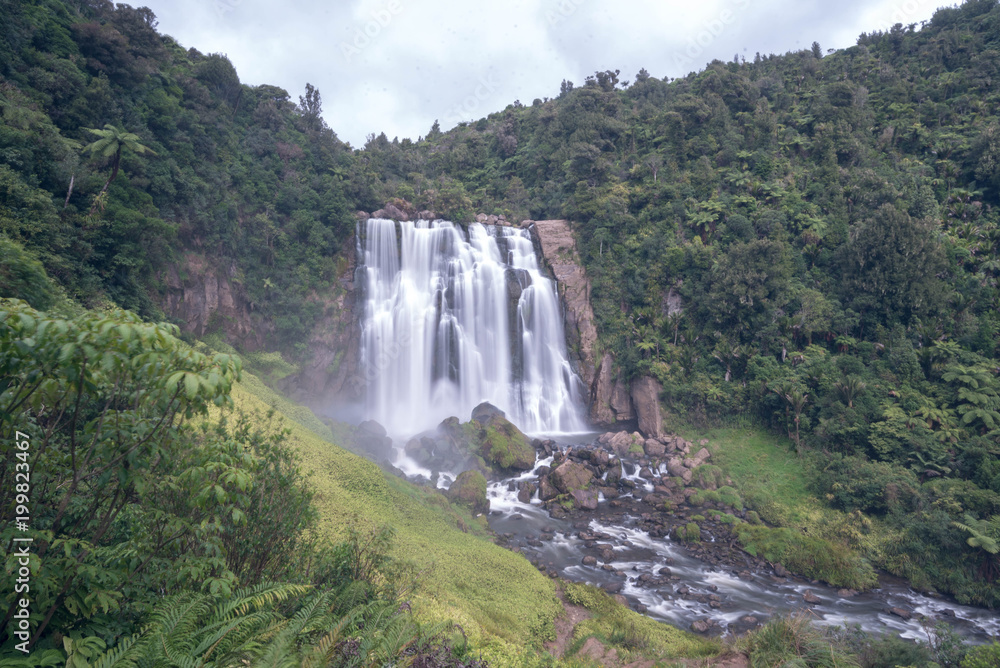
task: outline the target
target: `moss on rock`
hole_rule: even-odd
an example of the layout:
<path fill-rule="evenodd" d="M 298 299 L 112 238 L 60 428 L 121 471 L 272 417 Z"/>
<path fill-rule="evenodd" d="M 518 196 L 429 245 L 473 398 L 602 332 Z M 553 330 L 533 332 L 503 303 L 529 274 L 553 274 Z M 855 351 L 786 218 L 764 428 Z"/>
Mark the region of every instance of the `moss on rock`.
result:
<path fill-rule="evenodd" d="M 489 501 L 486 494 L 487 490 L 487 481 L 480 471 L 470 470 L 460 474 L 448 489 L 448 496 L 451 501 L 467 506 L 475 513 L 486 513 L 489 509 Z"/>

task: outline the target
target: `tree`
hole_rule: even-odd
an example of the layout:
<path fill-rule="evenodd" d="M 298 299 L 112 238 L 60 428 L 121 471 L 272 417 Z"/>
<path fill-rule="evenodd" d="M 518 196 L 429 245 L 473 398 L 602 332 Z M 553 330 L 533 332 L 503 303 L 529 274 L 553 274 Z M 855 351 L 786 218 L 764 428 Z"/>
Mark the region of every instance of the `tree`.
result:
<path fill-rule="evenodd" d="M 937 276 L 946 266 L 943 252 L 936 238 L 932 221 L 913 220 L 906 212 L 900 211 L 889 203 L 879 208 L 876 215 L 867 219 L 851 230 L 851 240 L 842 247 L 843 295 L 846 302 L 868 319 L 870 325 L 878 324 L 889 325 L 896 323 L 909 324 L 916 318 L 935 313 L 944 301 L 944 284 Z"/>
<path fill-rule="evenodd" d="M 299 96 L 299 102 L 298 111 L 314 130 L 323 128 L 322 110 L 322 101 L 320 91 L 307 82 L 305 96 Z"/>
<path fill-rule="evenodd" d="M 153 150 L 138 142 L 140 137 L 110 124 L 106 124 L 103 129 L 83 128 L 100 138 L 83 148 L 93 156 L 111 160 L 111 172 L 104 186 L 95 198 L 91 210 L 91 214 L 96 209 L 102 197 L 107 191 L 110 185 L 118 175 L 122 153 L 125 148 L 138 154 L 147 153 L 156 154 Z"/>

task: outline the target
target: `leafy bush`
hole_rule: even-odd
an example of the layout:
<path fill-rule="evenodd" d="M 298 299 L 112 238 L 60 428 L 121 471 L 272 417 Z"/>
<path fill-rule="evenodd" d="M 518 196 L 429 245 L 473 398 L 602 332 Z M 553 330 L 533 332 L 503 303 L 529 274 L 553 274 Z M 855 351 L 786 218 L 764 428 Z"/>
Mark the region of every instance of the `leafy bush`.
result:
<path fill-rule="evenodd" d="M 750 554 L 763 557 L 769 561 L 781 563 L 793 572 L 825 581 L 835 586 L 866 590 L 877 583 L 877 577 L 870 564 L 845 546 L 825 539 L 804 535 L 787 528 L 772 528 L 743 523 L 735 526 L 734 530 L 743 548 Z"/>

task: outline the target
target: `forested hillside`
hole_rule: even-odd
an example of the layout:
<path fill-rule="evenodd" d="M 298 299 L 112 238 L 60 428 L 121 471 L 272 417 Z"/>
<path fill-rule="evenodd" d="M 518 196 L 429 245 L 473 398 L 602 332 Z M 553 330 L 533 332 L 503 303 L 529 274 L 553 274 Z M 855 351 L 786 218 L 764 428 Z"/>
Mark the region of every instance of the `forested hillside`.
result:
<path fill-rule="evenodd" d="M 0 226 L 6 237 L 30 249 L 73 297 L 90 306 L 105 299 L 148 316 L 161 315 L 165 267 L 178 263 L 183 251 L 199 253 L 232 270 L 239 296 L 249 303 L 259 328 L 289 348 L 304 337 L 320 310 L 309 298 L 330 288 L 340 244 L 353 233 L 352 205 L 372 205 L 371 196 L 355 188 L 350 172 L 357 159 L 320 120 L 321 94 L 309 86 L 296 105 L 288 92 L 272 86 L 245 87 L 225 56 L 184 49 L 171 39 L 156 33 L 153 12 L 104 1 L 82 2 L 8 0 L 0 5 L 4 28 L 0 46 L 0 102 L 2 106 Z M 91 147 L 107 132 L 117 133 L 110 146 Z"/>
<path fill-rule="evenodd" d="M 565 81 L 557 99 L 520 105 L 413 145 L 376 138 L 365 147 L 368 161 L 387 182 L 388 191 L 424 206 L 427 189 L 439 183 L 465 192 L 459 210 L 499 210 L 515 217 L 573 219 L 590 278 L 600 341 L 628 375 L 651 373 L 661 381 L 675 421 L 704 424 L 754 416 L 789 438 L 814 467 L 814 490 L 839 509 L 866 513 L 842 532 L 883 568 L 982 605 L 1000 604 L 1000 556 L 1000 383 L 998 372 L 1000 205 L 1000 8 L 990 0 L 939 10 L 930 23 L 860 36 L 856 47 L 824 56 L 821 48 L 741 62 L 712 62 L 705 70 L 668 83 L 642 71 L 629 83 L 616 72 L 598 72 L 579 87 Z"/>
<path fill-rule="evenodd" d="M 344 145 L 323 121 L 321 93 L 305 83 L 301 97 L 272 86 L 246 86 L 225 56 L 188 50 L 158 32 L 152 12 L 102 0 L 0 0 L 0 296 L 26 299 L 34 308 L 78 316 L 78 307 L 131 309 L 148 319 L 164 319 L 170 271 L 183 273 L 186 257 L 224 268 L 262 346 L 298 362 L 347 261 L 356 210 L 371 211 L 392 200 L 466 223 L 478 212 L 505 214 L 508 219 L 571 219 L 589 278 L 600 345 L 629 377 L 647 374 L 659 379 L 674 428 L 760 424 L 791 442 L 788 456 L 804 462 L 812 492 L 849 518 L 829 533 L 893 574 L 977 605 L 1000 606 L 1000 86 L 1000 7 L 995 0 L 974 0 L 936 13 L 930 23 L 860 36 L 855 47 L 825 55 L 822 48 L 719 63 L 677 80 L 599 71 L 579 86 L 565 80 L 557 97 L 509 107 L 478 121 L 411 140 L 372 136 L 361 150 Z M 193 527 L 202 512 L 159 487 L 149 489 L 174 503 L 169 519 L 200 549 L 187 576 L 218 579 L 215 595 L 238 584 L 237 569 L 211 556 L 226 532 L 203 541 Z M 199 447 L 169 467 L 191 487 L 207 484 L 197 458 L 229 457 L 232 431 L 196 436 L 184 427 L 183 437 Z M 19 305 L 18 316 L 3 323 L 10 379 L 29 358 L 13 344 L 32 335 L 36 314 Z M 225 388 L 200 384 L 189 394 L 156 375 L 171 411 L 202 409 Z M 213 373 L 211 357 L 192 358 L 163 333 L 163 357 L 191 376 Z M 98 588 L 111 598 L 84 602 L 107 625 L 124 577 L 117 571 Z M 141 566 L 145 598 L 127 611 L 133 621 L 149 610 L 159 582 Z M 82 526 L 77 542 L 90 527 L 85 505 L 70 505 L 51 521 Z M 109 513 L 105 533 L 125 501 L 80 493 L 79 497 Z M 233 477 L 218 501 L 229 512 L 247 502 Z M 180 560 L 180 547 L 146 548 L 158 559 Z M 236 372 L 224 357 L 214 381 L 226 386 Z M 138 430 L 155 408 L 141 402 L 134 411 Z M 55 610 L 75 593 L 56 589 L 48 599 Z M 770 524 L 784 523 L 762 503 L 754 509 Z M 90 549 L 74 542 L 65 567 Z M 225 334 L 227 323 L 215 321 L 202 334 Z M 29 388 L 20 375 L 0 389 Z M 55 468 L 53 486 L 74 473 Z M 88 335 L 111 346 L 99 327 Z M 52 348 L 52 368 L 67 362 Z M 72 397 L 73 374 L 60 387 Z M 125 331 L 139 323 L 114 320 Z M 138 525 L 152 517 L 119 519 Z"/>

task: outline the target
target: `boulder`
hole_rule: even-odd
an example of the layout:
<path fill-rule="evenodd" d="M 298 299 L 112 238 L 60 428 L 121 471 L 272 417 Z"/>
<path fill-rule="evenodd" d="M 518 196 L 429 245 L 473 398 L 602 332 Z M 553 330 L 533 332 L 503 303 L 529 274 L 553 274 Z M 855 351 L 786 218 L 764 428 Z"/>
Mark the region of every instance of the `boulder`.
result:
<path fill-rule="evenodd" d="M 548 501 L 559 495 L 559 491 L 550 481 L 548 477 L 540 478 L 538 487 L 539 491 L 539 498 L 543 501 Z"/>
<path fill-rule="evenodd" d="M 597 492 L 591 490 L 574 489 L 570 493 L 577 507 L 584 510 L 596 510 L 598 507 L 598 496 Z"/>
<path fill-rule="evenodd" d="M 610 440 L 608 444 L 617 455 L 623 456 L 628 454 L 633 444 L 633 437 L 627 431 L 622 431 L 615 434 Z"/>
<path fill-rule="evenodd" d="M 616 460 L 610 466 L 607 473 L 606 481 L 609 486 L 617 486 L 622 476 L 622 471 L 620 462 Z"/>
<path fill-rule="evenodd" d="M 711 453 L 706 448 L 702 447 L 692 458 L 696 464 L 690 468 L 694 468 L 703 464 L 711 457 Z"/>
<path fill-rule="evenodd" d="M 482 402 L 473 409 L 471 416 L 472 420 L 485 424 L 495 417 L 505 417 L 504 411 L 487 402 Z"/>
<path fill-rule="evenodd" d="M 683 477 L 684 473 L 691 473 L 683 464 L 682 459 L 675 457 L 669 460 L 667 464 L 667 469 L 670 475 L 677 477 Z"/>
<path fill-rule="evenodd" d="M 392 442 L 383 426 L 374 420 L 368 420 L 358 425 L 353 434 L 353 443 L 355 448 L 367 454 L 377 461 L 392 459 Z"/>
<path fill-rule="evenodd" d="M 658 440 L 652 439 L 646 439 L 644 446 L 645 454 L 650 457 L 663 457 L 666 453 L 666 446 Z"/>
<path fill-rule="evenodd" d="M 638 419 L 639 431 L 651 438 L 659 438 L 662 434 L 662 422 L 660 408 L 660 398 L 661 386 L 656 380 L 648 376 L 642 376 L 632 381 L 631 397 Z"/>
<path fill-rule="evenodd" d="M 529 503 L 537 487 L 534 483 L 526 481 L 520 485 L 517 498 L 522 503 Z"/>
<path fill-rule="evenodd" d="M 506 419 L 503 412 L 490 404 L 482 403 L 473 410 L 473 422 L 469 424 L 479 426 L 478 433 L 475 433 L 474 449 L 487 463 L 506 470 L 531 470 L 535 465 L 536 454 L 531 442 L 513 423 Z"/>
<path fill-rule="evenodd" d="M 704 633 L 708 632 L 711 627 L 709 620 L 697 620 L 691 624 L 691 630 L 696 633 Z"/>
<path fill-rule="evenodd" d="M 596 557 L 588 555 L 584 557 L 582 561 L 583 565 L 588 566 L 597 566 L 597 561 Z"/>
<path fill-rule="evenodd" d="M 567 460 L 556 468 L 551 475 L 551 480 L 554 486 L 562 493 L 569 493 L 575 490 L 587 489 L 593 477 L 593 475 L 587 467 L 579 463 Z"/>
<path fill-rule="evenodd" d="M 485 477 L 479 471 L 472 470 L 462 472 L 451 485 L 448 491 L 448 496 L 451 501 L 471 508 L 474 513 L 486 513 L 489 509 L 489 501 L 486 495 L 487 485 Z"/>
<path fill-rule="evenodd" d="M 813 605 L 821 603 L 821 599 L 814 593 L 810 590 L 806 590 L 803 594 L 803 600 L 807 603 Z"/>
<path fill-rule="evenodd" d="M 899 607 L 893 607 L 889 609 L 890 613 L 905 620 L 908 620 L 912 618 L 912 612 L 906 609 Z"/>

